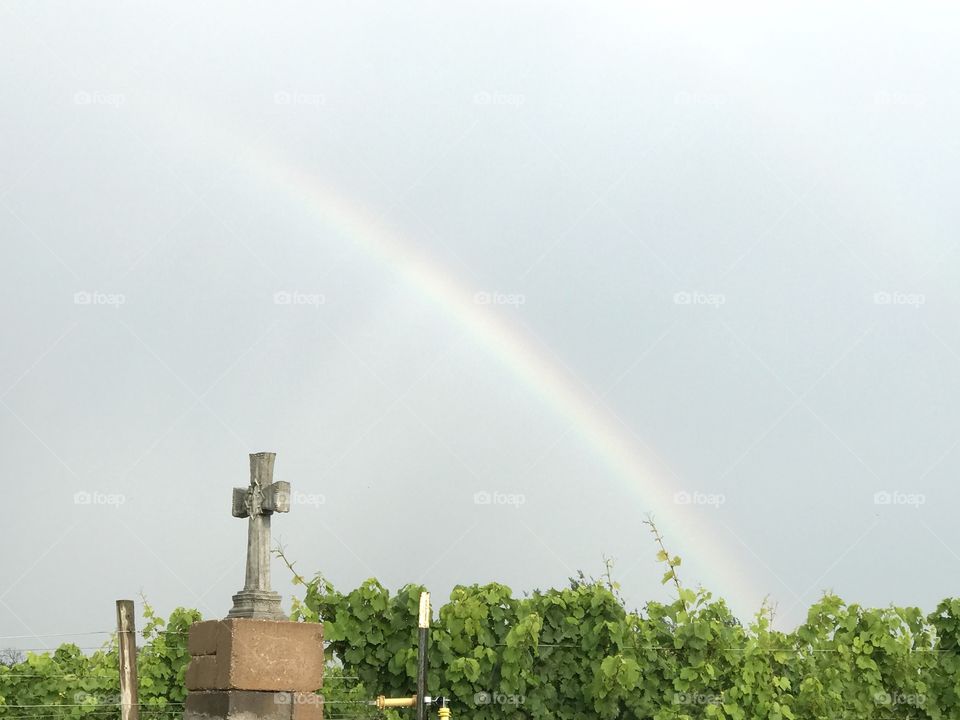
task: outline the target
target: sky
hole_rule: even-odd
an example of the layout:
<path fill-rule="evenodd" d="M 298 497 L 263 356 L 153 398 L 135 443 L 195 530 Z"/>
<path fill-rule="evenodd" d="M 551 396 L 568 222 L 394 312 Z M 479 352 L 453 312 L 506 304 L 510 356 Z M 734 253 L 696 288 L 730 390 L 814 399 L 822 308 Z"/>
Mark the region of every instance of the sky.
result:
<path fill-rule="evenodd" d="M 440 603 L 457 583 L 503 582 L 519 593 L 564 584 L 579 571 L 599 577 L 608 557 L 630 607 L 671 599 L 645 519 L 652 515 L 689 586 L 707 588 L 747 621 L 766 601 L 776 607 L 776 627 L 795 627 L 824 590 L 868 606 L 909 605 L 929 610 L 960 589 L 959 469 L 960 465 L 960 253 L 957 246 L 959 16 L 954 9 L 925 4 L 473 3 L 102 3 L 86 4 L 0 3 L 0 225 L 5 271 L 0 291 L 0 432 L 6 477 L 0 566 L 0 645 L 12 647 L 98 646 L 114 623 L 114 600 L 144 597 L 164 614 L 181 605 L 221 618 L 243 583 L 246 521 L 230 516 L 232 487 L 248 484 L 248 452 L 276 451 L 276 479 L 291 482 L 292 508 L 273 517 L 273 535 L 305 576 L 320 572 L 344 591 L 373 576 L 390 588 L 422 582 Z M 272 583 L 290 604 L 290 573 L 276 560 Z"/>

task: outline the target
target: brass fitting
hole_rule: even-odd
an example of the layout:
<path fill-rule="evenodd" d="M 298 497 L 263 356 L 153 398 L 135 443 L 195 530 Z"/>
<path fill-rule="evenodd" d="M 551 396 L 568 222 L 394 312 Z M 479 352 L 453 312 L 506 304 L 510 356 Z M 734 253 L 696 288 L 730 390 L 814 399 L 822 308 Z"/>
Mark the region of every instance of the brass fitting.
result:
<path fill-rule="evenodd" d="M 382 695 L 377 697 L 376 702 L 376 707 L 381 710 L 387 708 L 414 707 L 416 704 L 416 696 L 396 698 L 387 698 Z"/>

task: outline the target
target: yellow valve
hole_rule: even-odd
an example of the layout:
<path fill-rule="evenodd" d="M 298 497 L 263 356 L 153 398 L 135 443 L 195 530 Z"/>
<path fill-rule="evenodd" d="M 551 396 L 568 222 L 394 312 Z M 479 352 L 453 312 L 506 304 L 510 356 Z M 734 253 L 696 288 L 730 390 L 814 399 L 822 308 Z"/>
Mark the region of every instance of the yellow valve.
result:
<path fill-rule="evenodd" d="M 414 707 L 416 704 L 416 696 L 396 698 L 387 698 L 382 695 L 377 697 L 376 702 L 376 707 L 381 710 L 387 708 Z"/>
<path fill-rule="evenodd" d="M 438 718 L 441 720 L 449 720 L 451 717 L 451 712 L 449 708 L 438 708 Z"/>

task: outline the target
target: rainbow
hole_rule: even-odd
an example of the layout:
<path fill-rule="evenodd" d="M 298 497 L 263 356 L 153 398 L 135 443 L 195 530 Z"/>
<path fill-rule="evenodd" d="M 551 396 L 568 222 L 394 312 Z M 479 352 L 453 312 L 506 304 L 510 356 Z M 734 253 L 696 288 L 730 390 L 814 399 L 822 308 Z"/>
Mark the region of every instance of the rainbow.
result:
<path fill-rule="evenodd" d="M 324 225 L 357 245 L 366 255 L 404 280 L 412 291 L 431 302 L 451 323 L 469 332 L 511 375 L 568 424 L 571 433 L 584 443 L 627 490 L 643 498 L 637 522 L 647 513 L 653 514 L 671 549 L 676 547 L 709 588 L 731 601 L 735 609 L 752 612 L 766 593 L 754 589 L 750 580 L 753 575 L 742 564 L 743 551 L 734 552 L 730 545 L 731 534 L 717 526 L 705 527 L 706 512 L 696 513 L 676 502 L 676 490 L 662 470 L 654 470 L 629 429 L 599 397 L 590 392 L 541 347 L 536 338 L 494 308 L 477 302 L 476 292 L 458 279 L 452 270 L 380 221 L 375 213 L 348 198 L 291 159 L 260 142 L 251 143 L 248 135 L 236 131 L 230 124 L 217 117 L 218 143 L 224 145 L 226 157 L 236 160 L 237 154 L 249 176 L 264 185 L 264 190 L 296 206 L 310 222 Z M 210 118 L 205 117 L 202 125 L 210 125 Z"/>

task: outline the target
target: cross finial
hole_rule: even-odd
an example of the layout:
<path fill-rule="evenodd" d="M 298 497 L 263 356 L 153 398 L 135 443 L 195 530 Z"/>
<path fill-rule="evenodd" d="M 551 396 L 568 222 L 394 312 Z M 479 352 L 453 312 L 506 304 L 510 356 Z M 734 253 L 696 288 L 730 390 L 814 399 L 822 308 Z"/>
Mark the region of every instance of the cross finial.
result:
<path fill-rule="evenodd" d="M 270 589 L 270 517 L 275 512 L 289 512 L 290 485 L 286 482 L 273 482 L 273 471 L 276 454 L 270 452 L 250 453 L 250 483 L 248 487 L 233 489 L 233 517 L 249 518 L 245 585 L 243 590 L 233 596 L 234 604 L 227 617 L 235 617 L 282 620 L 286 618 L 280 607 L 280 595 Z"/>

